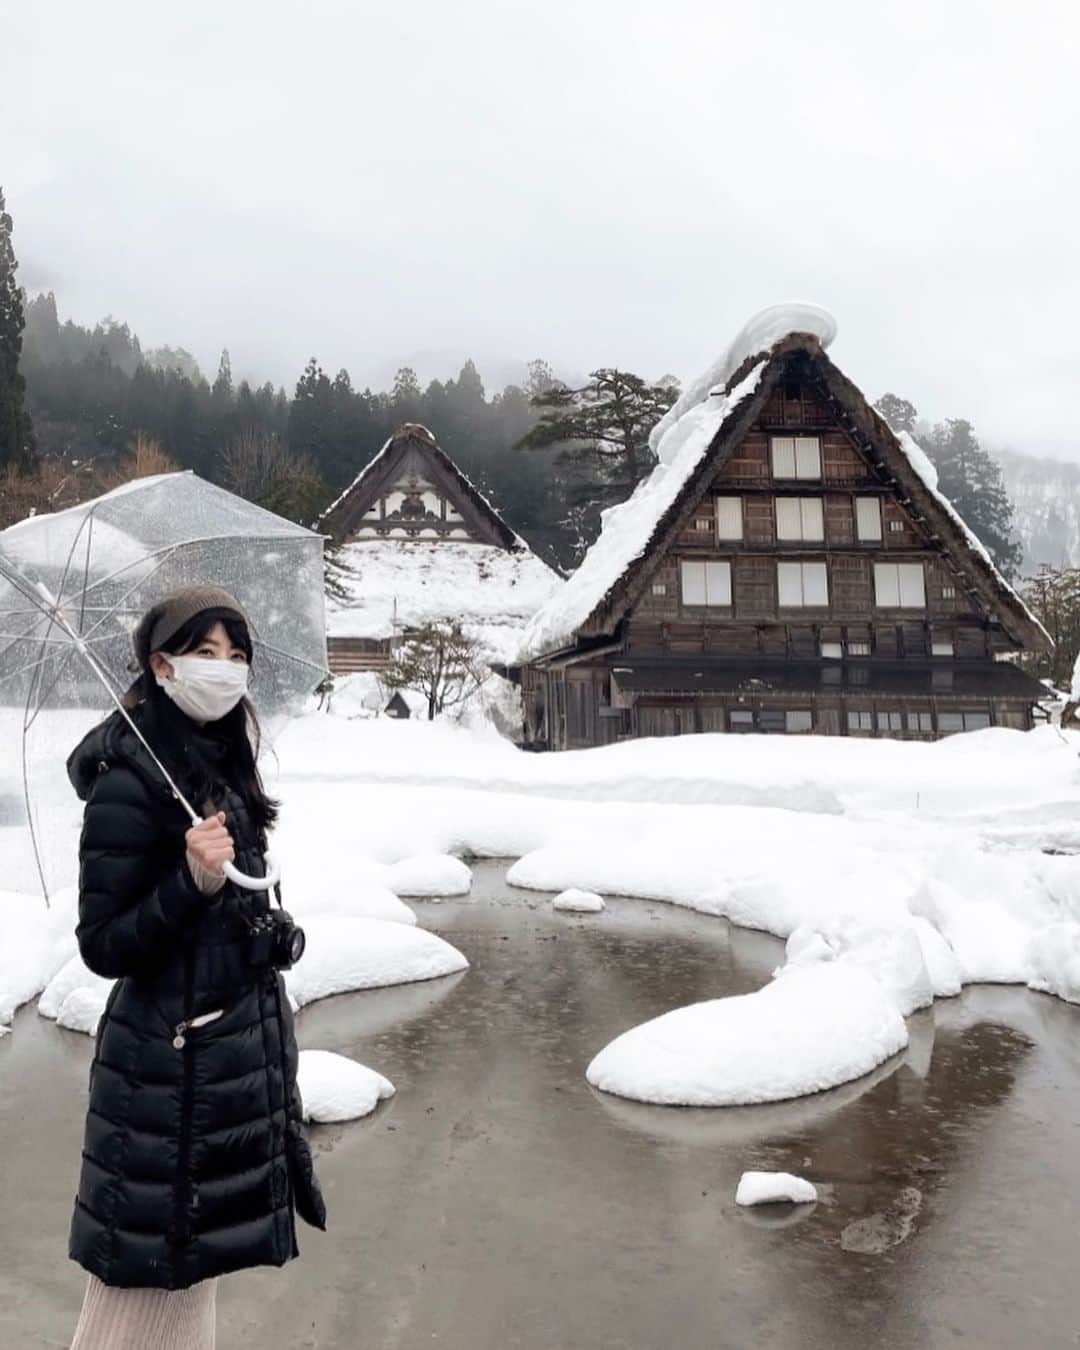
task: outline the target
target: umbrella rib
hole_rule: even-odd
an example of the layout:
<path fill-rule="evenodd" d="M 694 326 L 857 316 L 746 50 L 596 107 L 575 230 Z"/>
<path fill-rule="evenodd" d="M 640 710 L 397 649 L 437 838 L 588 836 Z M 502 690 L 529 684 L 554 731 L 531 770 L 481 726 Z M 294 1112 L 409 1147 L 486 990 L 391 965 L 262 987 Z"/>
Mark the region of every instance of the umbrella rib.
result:
<path fill-rule="evenodd" d="M 144 557 L 125 564 L 108 575 L 93 582 L 87 588 L 87 594 L 113 580 L 127 571 L 161 554 L 165 555 L 163 561 L 180 549 L 206 544 L 218 544 L 231 541 L 250 543 L 275 543 L 290 545 L 298 542 L 294 537 L 273 535 L 213 535 L 184 540 L 158 549 L 149 549 Z"/>
<path fill-rule="evenodd" d="M 258 646 L 284 658 L 308 666 L 314 670 L 325 672 L 327 668 L 300 655 L 286 650 L 261 638 L 255 638 Z"/>

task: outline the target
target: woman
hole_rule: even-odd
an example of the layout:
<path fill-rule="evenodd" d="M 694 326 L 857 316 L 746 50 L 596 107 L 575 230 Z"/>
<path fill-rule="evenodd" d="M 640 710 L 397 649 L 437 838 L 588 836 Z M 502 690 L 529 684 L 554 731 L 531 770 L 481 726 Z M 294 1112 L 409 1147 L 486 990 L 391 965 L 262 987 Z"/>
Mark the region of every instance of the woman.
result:
<path fill-rule="evenodd" d="M 72 1350 L 202 1349 L 214 1346 L 216 1276 L 251 1265 L 281 1265 L 298 1254 L 293 1210 L 313 1226 L 325 1229 L 325 1209 L 303 1133 L 292 1015 L 279 968 L 289 959 L 252 936 L 253 920 L 269 912 L 269 893 L 240 889 L 221 873 L 226 860 L 248 874 L 265 875 L 263 855 L 278 805 L 266 795 L 257 769 L 258 725 L 245 693 L 253 649 L 246 619 L 234 597 L 216 587 L 194 587 L 169 595 L 145 613 L 132 636 L 138 677 L 123 702 L 181 790 L 207 817 L 194 828 L 152 759 L 118 711 L 92 730 L 68 757 L 68 774 L 86 806 L 80 844 L 78 945 L 88 968 L 115 981 L 99 1026 L 92 1064 L 81 1173 L 70 1231 L 69 1254 L 91 1273 Z"/>

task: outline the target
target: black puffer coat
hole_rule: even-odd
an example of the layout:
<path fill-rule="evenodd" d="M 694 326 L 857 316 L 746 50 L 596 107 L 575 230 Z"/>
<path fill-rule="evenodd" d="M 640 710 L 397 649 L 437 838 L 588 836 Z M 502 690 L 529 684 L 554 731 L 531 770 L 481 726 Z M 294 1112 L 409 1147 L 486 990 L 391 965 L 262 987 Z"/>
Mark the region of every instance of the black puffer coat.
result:
<path fill-rule="evenodd" d="M 280 1266 L 298 1254 L 293 1213 L 324 1229 L 325 1210 L 303 1134 L 292 1014 L 279 971 L 251 966 L 247 922 L 270 904 L 267 893 L 243 891 L 228 882 L 210 898 L 199 891 L 185 862 L 187 818 L 147 753 L 118 713 L 86 735 L 67 761 L 69 776 L 86 805 L 80 847 L 78 947 L 89 969 L 116 980 L 99 1027 L 92 1066 L 81 1172 L 70 1232 L 69 1255 L 108 1285 L 178 1289 L 231 1270 L 265 1264 Z M 240 870 L 262 876 L 264 839 L 237 793 L 226 787 L 221 801 Z M 192 722 L 192 736 L 208 735 Z"/>

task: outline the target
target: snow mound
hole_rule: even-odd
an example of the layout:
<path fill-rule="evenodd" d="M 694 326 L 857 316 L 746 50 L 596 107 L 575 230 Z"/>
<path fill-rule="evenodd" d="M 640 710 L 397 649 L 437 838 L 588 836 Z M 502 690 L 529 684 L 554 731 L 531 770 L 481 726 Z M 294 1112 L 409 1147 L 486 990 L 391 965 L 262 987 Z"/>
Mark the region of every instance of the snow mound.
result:
<path fill-rule="evenodd" d="M 804 1179 L 785 1172 L 746 1171 L 741 1177 L 735 1197 L 737 1205 L 748 1206 L 777 1202 L 812 1203 L 818 1199 L 817 1187 Z"/>
<path fill-rule="evenodd" d="M 41 894 L 0 890 L 0 1025 L 10 1023 L 17 1009 L 40 993 L 77 948 L 74 935 L 76 897 L 74 889 L 68 888 L 53 895 L 51 908 L 47 908 Z"/>
<path fill-rule="evenodd" d="M 70 1029 L 95 1034 L 113 981 L 97 975 L 86 967 L 80 955 L 75 953 L 51 979 L 42 993 L 37 1005 L 39 1013 Z"/>
<path fill-rule="evenodd" d="M 103 996 L 100 990 L 87 987 L 78 987 L 70 992 L 61 1004 L 56 1017 L 57 1025 L 93 1036 L 96 1032 L 101 1018 L 104 1012 L 107 994 Z"/>
<path fill-rule="evenodd" d="M 662 462 L 670 459 L 672 446 L 661 448 L 670 429 L 690 410 L 716 391 L 723 392 L 732 377 L 749 358 L 768 351 L 778 342 L 792 333 L 809 333 L 817 337 L 825 349 L 830 345 L 837 333 L 837 321 L 828 311 L 814 304 L 788 302 L 767 307 L 751 317 L 719 358 L 689 385 L 679 399 L 651 431 L 649 441 L 650 447 Z"/>
<path fill-rule="evenodd" d="M 299 1053 L 298 1085 L 303 1104 L 303 1120 L 325 1123 L 356 1119 L 370 1114 L 381 1101 L 394 1095 L 395 1088 L 384 1076 L 349 1058 L 332 1052 L 317 1050 L 304 1050 Z"/>
<path fill-rule="evenodd" d="M 1080 702 L 1080 655 L 1079 653 L 1073 669 L 1070 691 L 1071 700 L 1075 702 Z"/>
<path fill-rule="evenodd" d="M 601 896 L 593 892 L 573 887 L 563 891 L 552 899 L 552 908 L 557 911 L 584 913 L 597 913 L 605 910 L 605 903 Z"/>
<path fill-rule="evenodd" d="M 1069 1002 L 1080 1004 L 1080 923 L 1070 921 L 1045 926 L 1031 938 L 1028 950 L 1028 960 L 1031 973 L 1028 986 L 1037 991 L 1050 993 Z"/>
<path fill-rule="evenodd" d="M 469 963 L 461 953 L 438 936 L 419 928 L 373 919 L 316 915 L 304 924 L 308 944 L 301 962 L 285 973 L 287 987 L 299 1007 L 337 993 L 399 984 L 436 978 L 466 969 Z"/>
<path fill-rule="evenodd" d="M 617 1037 L 592 1060 L 587 1070 L 588 1081 L 599 1089 L 645 1102 L 674 1105 L 721 1106 L 776 1101 L 820 1091 L 862 1076 L 908 1045 L 908 1034 L 900 1011 L 875 978 L 863 970 L 836 962 L 792 968 L 757 993 L 695 1004 L 668 1012 Z"/>
<path fill-rule="evenodd" d="M 961 983 L 991 982 L 1027 984 L 1029 976 L 1028 954 L 1031 926 L 993 898 L 972 898 L 972 886 L 966 895 L 947 881 L 934 878 L 925 880 L 909 902 L 911 912 L 924 918 L 942 935 L 955 956 Z M 1004 864 L 998 863 L 1003 883 L 1006 878 Z"/>
<path fill-rule="evenodd" d="M 470 869 L 460 859 L 448 854 L 429 853 L 411 856 L 389 866 L 386 873 L 389 885 L 396 894 L 414 897 L 445 897 L 466 894 L 470 891 L 472 876 Z"/>
<path fill-rule="evenodd" d="M 922 945 L 914 927 L 875 927 L 857 924 L 840 926 L 838 933 L 827 936 L 808 927 L 797 928 L 787 940 L 787 970 L 815 965 L 824 961 L 835 961 L 862 969 L 873 975 L 904 1016 L 932 1004 L 934 989 L 923 955 Z"/>
<path fill-rule="evenodd" d="M 301 923 L 315 914 L 334 914 L 414 925 L 417 921 L 414 911 L 397 897 L 392 889 L 376 882 L 359 879 L 351 882 L 346 875 L 332 875 L 325 881 L 313 879 L 310 875 L 298 881 L 290 881 L 286 906 Z"/>

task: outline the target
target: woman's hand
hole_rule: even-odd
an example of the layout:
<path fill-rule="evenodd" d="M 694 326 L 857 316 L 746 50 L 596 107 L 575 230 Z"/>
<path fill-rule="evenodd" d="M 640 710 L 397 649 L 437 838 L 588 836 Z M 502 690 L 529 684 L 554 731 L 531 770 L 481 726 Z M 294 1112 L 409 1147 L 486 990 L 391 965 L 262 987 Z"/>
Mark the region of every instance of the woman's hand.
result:
<path fill-rule="evenodd" d="M 225 826 L 225 813 L 220 811 L 188 830 L 185 836 L 186 847 L 189 853 L 201 867 L 217 876 L 221 875 L 224 862 L 235 860 L 233 840 Z"/>

